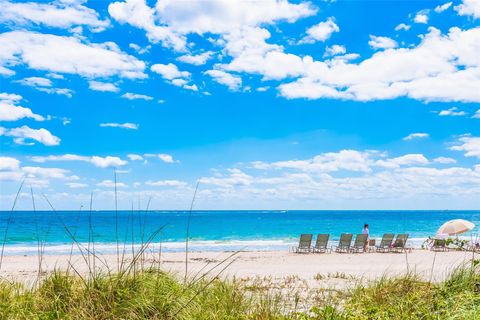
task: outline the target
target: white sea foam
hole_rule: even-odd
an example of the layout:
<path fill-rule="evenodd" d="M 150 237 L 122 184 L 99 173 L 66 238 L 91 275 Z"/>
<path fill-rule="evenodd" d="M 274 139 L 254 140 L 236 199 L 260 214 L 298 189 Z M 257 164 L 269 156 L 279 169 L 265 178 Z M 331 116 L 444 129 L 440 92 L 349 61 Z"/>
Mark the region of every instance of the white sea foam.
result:
<path fill-rule="evenodd" d="M 293 239 L 288 239 L 266 240 L 197 240 L 189 242 L 189 251 L 285 251 L 297 244 L 297 240 Z M 75 255 L 80 253 L 76 245 L 72 247 L 72 243 L 55 244 L 57 243 L 51 243 L 45 245 L 44 253 L 50 255 L 55 255 L 70 254 L 71 250 Z M 37 254 L 37 246 L 33 243 L 26 243 L 22 244 L 9 245 L 5 246 L 5 255 L 33 255 Z M 152 243 L 149 245 L 148 250 L 160 251 L 160 247 L 163 252 L 185 252 L 185 241 L 170 241 L 172 242 Z M 112 254 L 116 252 L 117 247 L 115 243 L 95 243 L 95 251 L 102 254 Z M 408 241 L 408 246 L 414 248 L 421 248 L 427 238 L 410 238 Z M 329 246 L 337 244 L 338 239 L 334 239 L 330 241 Z M 139 250 L 141 246 L 140 244 L 134 245 L 135 250 Z M 126 244 L 126 250 L 131 250 L 131 244 Z M 87 248 L 87 243 L 80 244 L 83 249 Z M 462 239 L 469 240 L 469 237 L 462 237 Z M 121 244 L 119 249 L 123 249 L 123 244 Z M 381 239 L 377 239 L 378 244 Z"/>

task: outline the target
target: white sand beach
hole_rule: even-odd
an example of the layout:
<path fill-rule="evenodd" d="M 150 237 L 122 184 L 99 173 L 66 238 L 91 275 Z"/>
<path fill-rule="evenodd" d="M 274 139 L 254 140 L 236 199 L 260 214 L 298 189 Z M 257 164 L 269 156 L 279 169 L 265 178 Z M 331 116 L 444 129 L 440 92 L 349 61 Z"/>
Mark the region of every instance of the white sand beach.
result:
<path fill-rule="evenodd" d="M 223 278 L 232 278 L 249 280 L 258 279 L 269 279 L 273 281 L 282 281 L 288 278 L 297 280 L 307 284 L 311 287 L 324 287 L 341 289 L 359 280 L 367 281 L 377 279 L 385 275 L 391 276 L 405 274 L 411 271 L 426 280 L 440 281 L 446 278 L 452 270 L 465 263 L 469 263 L 472 258 L 472 252 L 433 252 L 425 250 L 414 250 L 410 253 L 376 253 L 354 254 L 298 254 L 282 251 L 242 252 L 189 252 L 188 272 L 190 277 L 201 275 L 210 270 L 209 277 L 218 275 Z M 8 256 L 4 258 L 0 276 L 4 279 L 22 282 L 28 286 L 36 280 L 38 273 L 38 256 Z M 144 261 L 144 265 L 152 264 L 164 270 L 173 272 L 183 277 L 185 270 L 185 253 L 162 253 L 160 262 L 158 255 L 154 257 L 149 257 Z M 55 269 L 66 270 L 68 266 L 69 255 L 45 255 L 42 269 L 44 276 Z M 88 267 L 82 257 L 78 255 L 72 258 L 71 263 L 79 273 L 88 274 Z M 112 271 L 116 270 L 117 257 L 113 255 L 100 256 Z M 96 266 L 104 271 L 108 269 L 97 259 Z"/>

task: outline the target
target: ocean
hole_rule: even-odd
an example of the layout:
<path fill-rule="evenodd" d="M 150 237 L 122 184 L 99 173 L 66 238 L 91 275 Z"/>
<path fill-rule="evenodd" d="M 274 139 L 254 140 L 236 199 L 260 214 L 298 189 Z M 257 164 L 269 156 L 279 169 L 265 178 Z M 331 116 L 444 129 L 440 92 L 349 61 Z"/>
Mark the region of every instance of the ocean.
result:
<path fill-rule="evenodd" d="M 371 237 L 380 238 L 385 233 L 406 233 L 410 235 L 409 245 L 418 247 L 442 225 L 445 221 L 458 218 L 470 220 L 478 226 L 472 232 L 474 236 L 478 235 L 480 223 L 480 211 L 314 211 L 192 211 L 153 211 L 100 211 L 28 211 L 0 212 L 0 242 L 6 237 L 4 255 L 28 255 L 36 253 L 38 241 L 45 243 L 45 254 L 68 254 L 72 247 L 72 237 L 79 243 L 94 242 L 97 251 L 103 253 L 114 253 L 116 249 L 116 242 L 138 245 L 145 241 L 157 230 L 161 230 L 152 242 L 161 247 L 163 251 L 184 251 L 188 220 L 190 220 L 189 250 L 196 251 L 255 250 L 286 250 L 297 242 L 300 233 L 329 233 L 332 244 L 337 241 L 341 233 L 360 233 L 365 222 L 369 224 Z M 463 235 L 470 237 L 470 233 Z"/>

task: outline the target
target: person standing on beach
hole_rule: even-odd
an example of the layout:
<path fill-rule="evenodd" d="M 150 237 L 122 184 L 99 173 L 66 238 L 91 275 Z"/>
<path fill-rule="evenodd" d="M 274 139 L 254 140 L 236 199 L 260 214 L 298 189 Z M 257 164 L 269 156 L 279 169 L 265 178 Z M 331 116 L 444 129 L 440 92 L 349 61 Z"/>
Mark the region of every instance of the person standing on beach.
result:
<path fill-rule="evenodd" d="M 368 248 L 369 238 L 369 226 L 368 224 L 364 224 L 363 231 L 362 229 L 362 234 L 366 234 L 367 236 L 367 238 L 364 245 L 364 252 L 366 252 Z"/>

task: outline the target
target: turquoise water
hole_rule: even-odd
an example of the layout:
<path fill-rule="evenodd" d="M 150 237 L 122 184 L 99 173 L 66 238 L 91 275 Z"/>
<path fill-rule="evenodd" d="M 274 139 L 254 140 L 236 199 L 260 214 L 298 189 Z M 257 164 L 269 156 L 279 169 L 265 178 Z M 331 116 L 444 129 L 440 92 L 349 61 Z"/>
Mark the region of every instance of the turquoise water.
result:
<path fill-rule="evenodd" d="M 380 237 L 386 232 L 410 234 L 410 245 L 419 246 L 428 236 L 432 236 L 441 224 L 447 220 L 460 218 L 469 220 L 480 226 L 480 211 L 194 211 L 190 213 L 186 211 L 121 211 L 117 214 L 113 211 L 78 212 L 74 211 L 44 211 L 40 212 L 22 211 L 8 212 L 2 211 L 0 215 L 0 238 L 2 242 L 8 226 L 5 254 L 31 254 L 35 252 L 38 239 L 46 242 L 46 253 L 69 253 L 72 241 L 65 228 L 81 243 L 95 241 L 97 249 L 106 253 L 114 251 L 118 234 L 119 242 L 140 243 L 161 227 L 161 232 L 152 242 L 161 243 L 164 251 L 184 251 L 187 224 L 190 215 L 190 250 L 284 250 L 295 243 L 300 233 L 330 233 L 332 242 L 337 240 L 342 232 L 357 233 L 361 232 L 364 222 L 369 224 L 371 237 Z M 473 233 L 478 234 L 478 226 Z"/>

